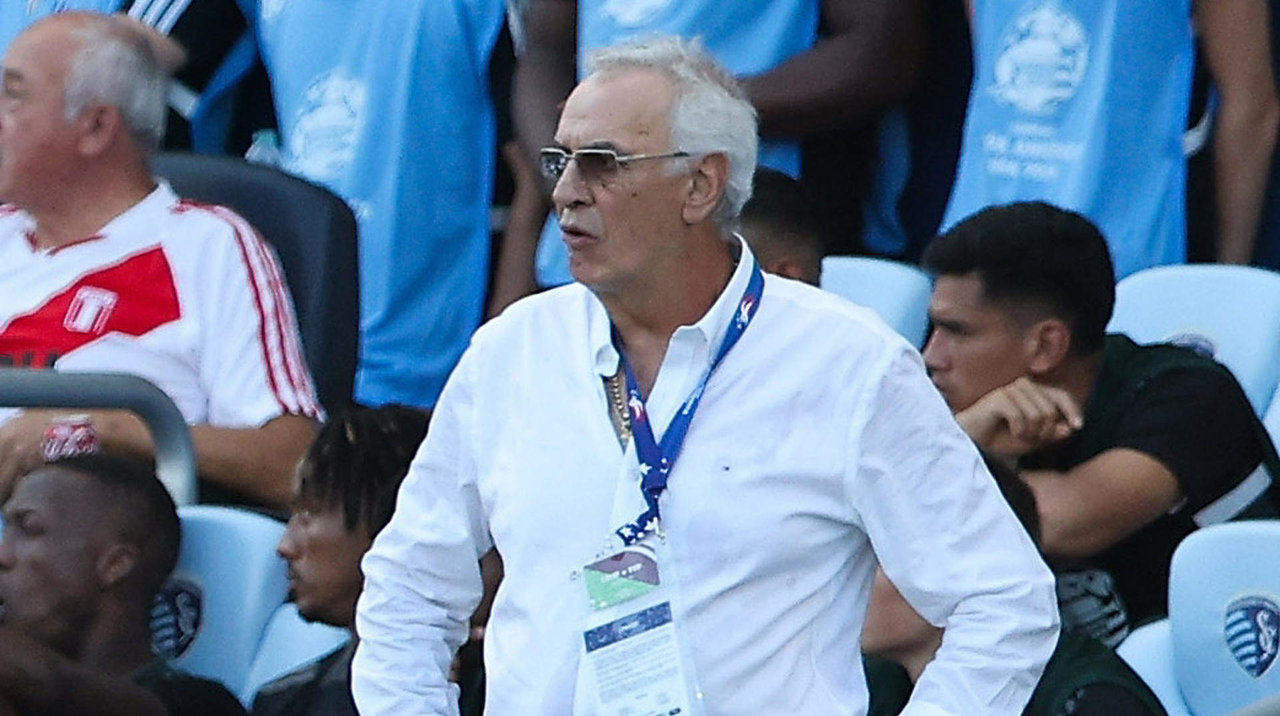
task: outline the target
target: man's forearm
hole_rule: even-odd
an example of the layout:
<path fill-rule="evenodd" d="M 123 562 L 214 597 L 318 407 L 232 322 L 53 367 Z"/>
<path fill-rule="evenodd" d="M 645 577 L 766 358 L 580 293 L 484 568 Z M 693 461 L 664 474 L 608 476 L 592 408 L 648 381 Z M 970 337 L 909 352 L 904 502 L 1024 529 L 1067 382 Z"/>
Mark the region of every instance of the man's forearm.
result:
<path fill-rule="evenodd" d="M 559 106 L 572 90 L 576 79 L 576 2 L 565 0 L 534 0 L 527 8 L 526 27 L 528 35 L 527 51 L 519 58 L 513 78 L 512 107 L 518 147 L 532 167 L 538 167 L 538 149 L 553 142 L 559 115 Z M 536 289 L 535 260 L 541 225 L 551 204 L 535 170 L 533 188 L 538 196 L 526 198 L 517 193 L 518 202 L 513 202 L 511 220 L 515 221 L 504 234 L 494 272 L 494 284 L 491 288 L 487 316 L 497 315 L 508 304 Z"/>
<path fill-rule="evenodd" d="M 924 5 L 920 0 L 830 0 L 824 3 L 830 34 L 809 50 L 767 72 L 744 79 L 744 86 L 759 115 L 762 136 L 796 136 L 837 128 L 859 120 L 870 119 L 905 100 L 913 88 L 923 60 L 926 29 Z"/>
<path fill-rule="evenodd" d="M 310 418 L 294 415 L 283 415 L 255 428 L 232 428 L 198 425 L 191 427 L 198 472 L 202 478 L 269 506 L 280 507 L 287 504 L 294 467 L 314 438 L 317 423 Z M 144 422 L 132 413 L 121 411 L 105 411 L 91 416 L 105 450 L 147 458 L 154 457 L 154 444 Z"/>
<path fill-rule="evenodd" d="M 539 176 L 533 168 L 518 142 L 512 141 L 501 146 L 501 154 L 514 178 L 515 188 L 497 255 L 495 270 L 486 310 L 486 320 L 495 316 L 513 302 L 537 291 L 535 272 L 537 242 L 548 210 L 546 201 L 539 187 Z"/>
<path fill-rule="evenodd" d="M 1083 559 L 1101 553 L 1149 524 L 1173 508 L 1182 497 L 1180 484 L 1168 468 L 1151 456 L 1136 450 L 1113 447 L 1065 472 L 1048 470 L 1024 471 L 1019 475 L 1033 492 L 1040 518 L 1041 537 L 1040 546 L 1044 555 L 1058 559 Z"/>
<path fill-rule="evenodd" d="M 1280 122 L 1280 107 L 1275 102 L 1275 95 L 1270 95 L 1267 101 L 1261 104 L 1251 101 L 1240 106 L 1224 104 L 1216 122 L 1214 145 L 1214 171 L 1217 199 L 1217 244 L 1216 257 L 1219 262 L 1246 264 L 1252 260 L 1276 139 L 1277 126 Z"/>
<path fill-rule="evenodd" d="M 303 416 L 287 415 L 274 418 L 259 428 L 221 428 L 205 425 L 193 426 L 192 435 L 200 474 L 202 478 L 269 506 L 284 507 L 289 500 L 293 471 L 314 438 L 317 427 L 316 421 Z"/>
<path fill-rule="evenodd" d="M 1280 104 L 1277 100 L 1270 47 L 1268 6 L 1265 0 L 1198 0 L 1194 9 L 1206 61 L 1222 100 L 1215 128 L 1214 150 L 1217 199 L 1217 259 L 1223 262 L 1246 263 L 1251 260 L 1280 117 Z"/>
<path fill-rule="evenodd" d="M 560 105 L 572 90 L 576 80 L 576 2 L 561 0 L 536 0 L 529 4 L 526 25 L 528 36 L 528 49 L 518 60 L 513 79 L 513 116 L 518 138 L 531 160 L 536 164 L 538 149 L 552 141 L 557 125 Z"/>

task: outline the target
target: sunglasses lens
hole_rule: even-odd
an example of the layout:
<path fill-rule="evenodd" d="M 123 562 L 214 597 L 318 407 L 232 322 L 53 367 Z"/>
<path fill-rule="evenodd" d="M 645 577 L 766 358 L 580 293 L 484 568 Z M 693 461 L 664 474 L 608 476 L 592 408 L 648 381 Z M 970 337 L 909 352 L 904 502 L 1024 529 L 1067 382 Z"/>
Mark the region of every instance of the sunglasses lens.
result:
<path fill-rule="evenodd" d="M 605 150 L 580 150 L 575 154 L 574 158 L 583 174 L 589 178 L 597 179 L 612 173 L 617 167 L 616 155 L 612 152 Z"/>
<path fill-rule="evenodd" d="M 558 180 L 565 170 L 570 156 L 561 151 L 553 149 L 542 149 L 539 156 L 540 162 L 540 171 L 547 179 Z"/>

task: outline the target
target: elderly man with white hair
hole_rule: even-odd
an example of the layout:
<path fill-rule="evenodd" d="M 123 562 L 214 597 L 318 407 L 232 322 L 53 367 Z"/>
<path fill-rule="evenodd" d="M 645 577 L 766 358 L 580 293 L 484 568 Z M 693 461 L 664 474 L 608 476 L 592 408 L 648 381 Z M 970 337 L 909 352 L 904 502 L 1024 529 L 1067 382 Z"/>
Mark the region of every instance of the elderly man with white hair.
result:
<path fill-rule="evenodd" d="M 556 180 L 553 197 L 577 283 L 523 300 L 480 329 L 441 396 L 431 430 L 399 495 L 397 512 L 363 562 L 367 582 L 358 607 L 353 689 L 361 714 L 455 714 L 456 692 L 446 682 L 449 663 L 482 592 L 478 557 L 495 547 L 505 564 L 485 641 L 488 713 L 528 716 L 652 714 L 863 714 L 867 700 L 858 644 L 877 559 L 917 611 L 946 630 L 942 646 L 914 692 L 909 714 L 1010 714 L 1022 709 L 1056 641 L 1057 619 L 1051 576 L 926 376 L 917 352 L 867 311 L 799 282 L 763 275 L 747 244 L 728 230 L 749 195 L 756 151 L 755 115 L 735 82 L 695 44 L 656 39 L 600 52 L 564 107 L 554 142 L 541 152 L 543 171 Z"/>
<path fill-rule="evenodd" d="M 9 203 L 0 208 L 0 366 L 131 373 L 146 378 L 168 393 L 191 425 L 199 472 L 211 484 L 241 500 L 280 506 L 288 500 L 293 467 L 313 437 L 319 410 L 301 352 L 289 299 L 273 252 L 244 220 L 226 208 L 183 201 L 150 171 L 147 159 L 162 135 L 166 110 L 168 40 L 123 16 L 70 12 L 48 17 L 21 33 L 5 53 L 0 88 L 0 198 Z M 43 461 L 42 443 L 59 412 L 46 410 L 8 411 L 0 408 L 0 497 L 7 495 L 14 479 Z M 76 430 L 92 431 L 105 451 L 147 457 L 153 449 L 146 426 L 132 414 L 102 410 L 77 421 Z"/>

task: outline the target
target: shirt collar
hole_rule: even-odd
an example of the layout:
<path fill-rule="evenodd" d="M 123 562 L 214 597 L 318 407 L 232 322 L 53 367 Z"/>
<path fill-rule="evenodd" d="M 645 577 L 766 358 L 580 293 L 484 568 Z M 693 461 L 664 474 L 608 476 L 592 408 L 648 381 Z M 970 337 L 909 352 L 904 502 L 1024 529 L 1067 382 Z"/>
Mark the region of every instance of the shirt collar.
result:
<path fill-rule="evenodd" d="M 739 234 L 735 233 L 734 238 L 739 245 L 740 257 L 727 285 L 707 312 L 694 325 L 677 327 L 676 334 L 691 331 L 697 332 L 708 346 L 718 347 L 727 332 L 731 321 L 735 318 L 739 302 L 748 285 L 756 260 L 747 243 Z M 588 324 L 588 335 L 594 358 L 594 369 L 601 377 L 609 377 L 617 373 L 620 357 L 613 344 L 610 319 L 601 302 L 591 293 L 591 308 Z M 714 357 L 714 347 L 707 352 L 708 364 Z"/>
<path fill-rule="evenodd" d="M 34 253 L 52 256 L 66 249 L 99 240 L 108 236 L 133 222 L 152 222 L 152 207 L 162 207 L 171 205 L 176 202 L 177 198 L 167 181 L 157 178 L 157 186 L 141 200 L 112 219 L 94 234 L 50 249 L 41 249 L 36 246 L 34 234 L 36 226 L 35 218 L 23 210 L 20 214 L 25 225 L 24 232 L 30 250 Z"/>

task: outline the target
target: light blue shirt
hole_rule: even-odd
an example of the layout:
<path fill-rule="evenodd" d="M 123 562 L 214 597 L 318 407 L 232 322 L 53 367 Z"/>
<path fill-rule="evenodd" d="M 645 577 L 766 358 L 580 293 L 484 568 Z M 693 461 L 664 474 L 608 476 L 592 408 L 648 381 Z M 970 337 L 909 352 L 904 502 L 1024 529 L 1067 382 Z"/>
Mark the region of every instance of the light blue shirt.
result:
<path fill-rule="evenodd" d="M 1182 137 L 1188 112 L 1194 49 L 1190 20 L 1190 0 L 1154 3 L 1149 0 L 975 0 L 973 16 L 975 74 L 957 180 L 944 222 L 945 229 L 987 205 L 1038 199 L 1080 212 L 1095 222 L 1108 239 L 1118 278 L 1150 266 L 1186 260 L 1185 177 Z"/>
<path fill-rule="evenodd" d="M 659 34 L 699 37 L 710 52 L 734 74 L 741 77 L 763 73 L 811 47 L 816 40 L 820 9 L 818 0 L 578 0 L 578 75 L 584 77 L 586 62 L 591 51 L 650 35 Z M 571 282 L 567 251 L 554 222 L 548 222 L 541 239 L 537 255 L 537 278 L 542 286 L 553 286 Z M 767 141 L 760 144 L 759 163 L 796 176 L 800 174 L 800 146 L 795 141 Z"/>
<path fill-rule="evenodd" d="M 361 354 L 356 381 L 356 399 L 372 405 L 395 401 L 420 406 L 431 406 L 480 319 L 488 272 L 489 218 L 494 163 L 495 117 L 488 89 L 488 61 L 505 12 L 500 0 L 260 0 L 260 45 L 272 82 L 287 169 L 329 187 L 349 203 L 357 216 L 360 234 Z"/>

